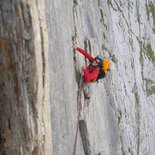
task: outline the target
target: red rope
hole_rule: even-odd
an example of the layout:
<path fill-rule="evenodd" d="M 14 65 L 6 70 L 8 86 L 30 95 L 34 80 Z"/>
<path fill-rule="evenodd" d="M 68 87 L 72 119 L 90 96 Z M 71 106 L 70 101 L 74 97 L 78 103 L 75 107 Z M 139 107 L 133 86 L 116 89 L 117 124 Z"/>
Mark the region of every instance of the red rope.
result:
<path fill-rule="evenodd" d="M 83 86 L 83 77 L 81 74 L 79 88 L 78 92 L 77 105 L 78 114 L 77 119 L 76 131 L 74 145 L 73 155 L 76 155 L 76 151 L 77 141 L 78 134 L 79 122 L 81 107 L 82 109 L 81 102 L 81 94 Z"/>

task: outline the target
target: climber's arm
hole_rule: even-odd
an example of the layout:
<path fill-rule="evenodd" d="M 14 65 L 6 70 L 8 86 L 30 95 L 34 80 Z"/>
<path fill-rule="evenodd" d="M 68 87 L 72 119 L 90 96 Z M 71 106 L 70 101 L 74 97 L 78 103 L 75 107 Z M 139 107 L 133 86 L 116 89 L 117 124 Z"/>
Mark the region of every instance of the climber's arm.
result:
<path fill-rule="evenodd" d="M 88 61 L 91 61 L 95 58 L 93 57 L 84 50 L 79 47 L 76 45 L 74 45 L 73 48 L 74 49 L 81 53 L 82 54 L 88 59 L 90 60 Z"/>

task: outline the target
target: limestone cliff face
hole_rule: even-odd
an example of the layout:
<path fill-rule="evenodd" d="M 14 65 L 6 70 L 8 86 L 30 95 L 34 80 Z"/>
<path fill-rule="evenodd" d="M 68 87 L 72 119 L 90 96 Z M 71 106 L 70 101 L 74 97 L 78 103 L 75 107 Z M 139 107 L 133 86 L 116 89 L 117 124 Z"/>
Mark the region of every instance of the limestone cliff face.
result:
<path fill-rule="evenodd" d="M 112 66 L 108 76 L 101 82 L 92 84 L 92 95 L 88 112 L 83 108 L 81 115 L 80 130 L 77 141 L 76 150 L 76 155 L 82 155 L 86 154 L 95 155 L 154 155 L 155 151 L 155 106 L 154 108 L 155 99 L 155 2 L 150 0 L 121 1 L 119 0 L 68 0 L 64 1 L 60 0 L 15 0 L 11 1 L 7 0 L 1 0 L 0 5 L 0 103 L 0 154 L 9 155 L 13 154 L 36 155 L 72 155 L 74 147 L 77 118 L 77 99 L 79 79 L 79 75 L 81 71 L 81 67 L 88 64 L 82 55 L 73 51 L 71 47 L 73 42 L 77 42 L 82 47 L 94 56 L 101 54 L 110 57 Z M 82 94 L 82 107 L 84 107 L 84 100 Z"/>
<path fill-rule="evenodd" d="M 1 74 L 0 79 L 0 154 L 5 155 L 16 155 L 22 154 L 26 155 L 35 154 L 51 154 L 51 126 L 49 122 L 51 122 L 50 115 L 49 88 L 49 71 L 47 46 L 48 46 L 47 34 L 44 9 L 44 1 L 28 1 L 22 0 L 17 1 L 1 0 L 0 3 L 0 70 Z"/>
<path fill-rule="evenodd" d="M 154 131 L 155 124 L 154 122 L 155 110 L 154 106 L 155 100 L 155 53 L 155 33 L 155 5 L 154 1 L 126 1 L 110 0 L 106 1 L 100 0 L 74 0 L 62 1 L 56 0 L 50 1 L 46 0 L 46 17 L 48 26 L 49 44 L 49 54 L 51 90 L 50 93 L 51 98 L 52 120 L 53 146 L 53 153 L 60 154 L 72 154 L 75 135 L 75 129 L 77 113 L 76 106 L 78 74 L 81 70 L 81 67 L 86 65 L 85 60 L 79 53 L 74 53 L 71 48 L 72 40 L 76 41 L 80 46 L 95 56 L 99 53 L 103 55 L 108 55 L 106 48 L 111 58 L 112 68 L 107 77 L 100 83 L 92 85 L 93 92 L 91 100 L 89 112 L 86 117 L 85 121 L 87 126 L 88 137 L 90 145 L 91 154 L 94 155 L 98 154 L 107 155 L 129 154 L 140 155 L 146 154 L 151 155 L 155 154 Z M 81 137 L 79 133 L 77 148 L 77 154 L 80 155 L 84 154 Z"/>

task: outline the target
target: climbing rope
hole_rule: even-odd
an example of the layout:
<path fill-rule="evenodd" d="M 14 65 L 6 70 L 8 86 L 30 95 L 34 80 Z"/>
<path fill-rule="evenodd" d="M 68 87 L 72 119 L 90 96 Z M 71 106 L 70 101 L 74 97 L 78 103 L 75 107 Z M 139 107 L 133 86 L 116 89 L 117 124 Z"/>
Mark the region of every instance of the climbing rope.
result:
<path fill-rule="evenodd" d="M 73 155 L 76 155 L 76 149 L 77 141 L 78 133 L 79 123 L 81 108 L 82 108 L 81 101 L 81 95 L 82 97 L 81 93 L 82 95 L 81 91 L 82 93 L 83 83 L 83 78 L 82 74 L 81 74 L 79 86 L 78 90 L 77 103 L 77 109 L 78 113 L 77 118 L 76 130 L 75 137 L 74 146 Z"/>

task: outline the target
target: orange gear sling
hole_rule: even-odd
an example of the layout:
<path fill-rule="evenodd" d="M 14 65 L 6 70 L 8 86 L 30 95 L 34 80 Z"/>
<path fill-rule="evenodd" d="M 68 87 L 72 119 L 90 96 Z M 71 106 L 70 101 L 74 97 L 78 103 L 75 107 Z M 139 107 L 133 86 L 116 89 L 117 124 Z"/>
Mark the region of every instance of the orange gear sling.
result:
<path fill-rule="evenodd" d="M 106 75 L 108 71 L 109 70 L 111 65 L 109 60 L 106 58 L 105 57 L 102 65 L 102 69 L 105 73 Z"/>

